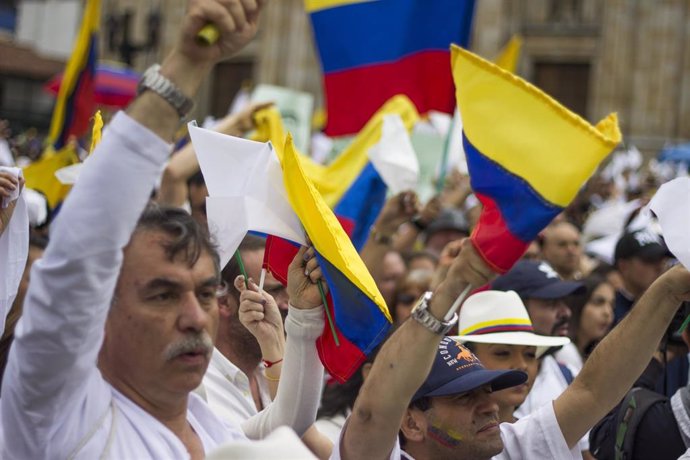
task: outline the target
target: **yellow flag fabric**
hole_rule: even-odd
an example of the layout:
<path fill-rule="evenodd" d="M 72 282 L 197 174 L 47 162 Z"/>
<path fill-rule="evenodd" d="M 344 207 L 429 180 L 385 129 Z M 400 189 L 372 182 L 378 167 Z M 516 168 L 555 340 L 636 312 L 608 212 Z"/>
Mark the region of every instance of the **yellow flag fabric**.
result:
<path fill-rule="evenodd" d="M 534 86 L 497 66 L 457 46 L 452 46 L 452 66 L 456 87 L 456 95 L 463 122 L 463 130 L 466 137 L 475 149 L 507 171 L 523 179 L 542 197 L 551 203 L 565 207 L 572 201 L 581 186 L 591 175 L 599 164 L 621 140 L 616 114 L 610 114 L 594 127 Z"/>
<path fill-rule="evenodd" d="M 523 42 L 522 37 L 518 35 L 513 35 L 509 41 L 501 51 L 495 62 L 498 66 L 509 72 L 514 73 L 516 72 L 517 66 L 519 59 Z"/>
<path fill-rule="evenodd" d="M 99 143 L 101 139 L 103 125 L 103 121 L 100 109 L 98 110 L 94 116 L 93 128 L 92 129 L 91 145 L 89 150 L 89 154 L 93 153 L 93 152 Z"/>
<path fill-rule="evenodd" d="M 288 135 L 281 162 L 283 169 L 283 177 L 290 204 L 302 223 L 316 251 L 371 300 L 375 303 L 388 320 L 392 322 L 388 309 L 378 288 L 371 275 L 333 212 L 321 196 L 314 185 L 308 177 L 304 168 L 304 157 L 298 154 L 293 144 L 291 135 Z"/>
<path fill-rule="evenodd" d="M 60 183 L 56 177 L 55 172 L 62 168 L 79 162 L 79 158 L 69 143 L 66 147 L 57 152 L 50 149 L 46 150 L 40 159 L 24 168 L 23 172 L 26 182 L 26 186 L 44 193 L 51 209 L 53 209 L 61 202 L 62 202 L 70 190 L 72 186 Z"/>
<path fill-rule="evenodd" d="M 376 1 L 374 0 L 304 0 L 305 10 L 309 13 L 324 9 L 348 5 L 350 4 L 361 3 L 369 1 Z"/>
<path fill-rule="evenodd" d="M 413 103 L 405 95 L 397 95 L 385 103 L 372 117 L 344 151 L 329 165 L 322 165 L 315 162 L 308 157 L 297 152 L 301 159 L 302 168 L 330 207 L 334 207 L 339 201 L 369 161 L 368 152 L 381 138 L 384 116 L 398 113 L 409 132 L 419 119 L 419 115 Z M 278 110 L 273 107 L 258 112 L 255 117 L 257 131 L 254 139 L 262 142 L 271 141 L 279 157 L 283 156 L 282 147 L 285 143 L 286 136 Z"/>

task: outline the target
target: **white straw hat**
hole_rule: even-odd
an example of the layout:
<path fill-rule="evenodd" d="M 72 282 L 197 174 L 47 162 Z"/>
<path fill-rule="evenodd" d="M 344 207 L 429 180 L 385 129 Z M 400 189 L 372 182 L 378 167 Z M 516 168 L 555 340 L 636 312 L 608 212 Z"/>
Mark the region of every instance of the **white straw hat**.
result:
<path fill-rule="evenodd" d="M 570 338 L 538 335 L 534 333 L 531 321 L 524 305 L 517 293 L 513 291 L 493 291 L 489 290 L 477 293 L 469 297 L 462 306 L 459 316 L 459 335 L 457 339 L 462 342 L 536 346 L 538 358 L 550 347 L 565 345 L 570 342 Z"/>

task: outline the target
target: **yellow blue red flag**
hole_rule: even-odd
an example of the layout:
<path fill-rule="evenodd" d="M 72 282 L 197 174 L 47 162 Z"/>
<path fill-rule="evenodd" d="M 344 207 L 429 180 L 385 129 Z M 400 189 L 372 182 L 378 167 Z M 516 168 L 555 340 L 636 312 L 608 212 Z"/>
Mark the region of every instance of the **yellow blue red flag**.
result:
<path fill-rule="evenodd" d="M 321 165 L 298 152 L 304 171 L 329 206 L 333 209 L 343 225 L 351 230 L 351 237 L 356 248 L 361 248 L 367 240 L 370 228 L 380 212 L 385 201 L 387 188 L 381 177 L 370 162 L 368 151 L 380 141 L 385 115 L 398 114 L 409 131 L 419 119 L 419 115 L 413 103 L 405 95 L 397 95 L 388 100 L 376 112 L 343 152 L 330 165 Z M 278 111 L 274 108 L 268 108 L 256 114 L 257 132 L 256 139 L 263 142 L 270 140 L 276 149 L 277 154 L 281 159 L 286 136 Z"/>
<path fill-rule="evenodd" d="M 62 149 L 67 143 L 70 136 L 80 137 L 87 132 L 89 121 L 93 113 L 95 105 L 95 76 L 98 51 L 97 41 L 100 18 L 100 0 L 86 0 L 86 5 L 81 25 L 73 51 L 69 59 L 62 79 L 52 117 L 48 139 L 56 151 Z"/>
<path fill-rule="evenodd" d="M 375 1 L 341 0 L 305 0 L 305 8 L 310 15 L 316 44 L 323 72 L 327 117 L 325 132 L 331 137 L 357 133 L 377 109 L 394 94 L 406 94 L 421 114 L 433 110 L 451 113 L 454 109 L 452 77 L 448 63 L 448 48 L 452 42 L 468 46 L 473 21 L 475 0 L 379 0 Z"/>
<path fill-rule="evenodd" d="M 472 188 L 483 205 L 483 210 L 471 237 L 474 244 L 487 263 L 497 272 L 506 272 L 521 257 L 530 243 L 545 226 L 572 201 L 583 184 L 594 172 L 599 164 L 620 143 L 621 135 L 615 114 L 611 114 L 593 126 L 529 83 L 460 47 L 452 46 L 452 66 L 456 89 L 457 104 L 463 120 L 463 144 L 467 159 Z"/>
<path fill-rule="evenodd" d="M 300 157 L 295 148 L 289 135 L 282 156 L 283 177 L 290 204 L 301 222 L 315 249 L 317 257 L 329 290 L 328 308 L 333 319 L 338 340 L 337 344 L 331 331 L 327 325 L 323 334 L 317 341 L 317 349 L 322 362 L 331 375 L 341 381 L 347 380 L 386 335 L 391 325 L 391 318 L 384 300 L 373 279 L 346 233 L 329 207 L 307 176 Z"/>

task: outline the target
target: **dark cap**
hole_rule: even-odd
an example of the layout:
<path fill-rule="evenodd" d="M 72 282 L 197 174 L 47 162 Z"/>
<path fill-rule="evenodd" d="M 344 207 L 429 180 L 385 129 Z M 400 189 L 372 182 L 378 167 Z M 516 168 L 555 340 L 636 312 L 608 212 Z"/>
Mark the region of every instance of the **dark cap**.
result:
<path fill-rule="evenodd" d="M 445 230 L 455 230 L 469 235 L 469 224 L 462 211 L 455 209 L 444 209 L 439 214 L 428 226 L 425 231 L 427 240 L 432 235 L 437 232 Z"/>
<path fill-rule="evenodd" d="M 552 267 L 545 261 L 522 260 L 516 263 L 511 270 L 494 280 L 491 284 L 491 289 L 503 291 L 516 291 L 523 301 L 530 298 L 543 299 L 558 299 L 583 292 L 585 288 L 582 283 L 562 280 Z"/>
<path fill-rule="evenodd" d="M 425 397 L 444 396 L 465 393 L 490 384 L 493 392 L 525 383 L 527 379 L 527 374 L 521 371 L 513 370 L 486 370 L 477 357 L 468 349 L 455 339 L 450 337 L 444 337 L 439 344 L 435 360 L 430 373 L 426 380 L 413 397 L 412 401 Z"/>
<path fill-rule="evenodd" d="M 624 233 L 615 246 L 614 259 L 616 262 L 621 259 L 626 259 L 634 257 L 638 257 L 644 261 L 655 262 L 670 255 L 667 247 L 659 235 L 655 232 L 648 230 L 638 230 L 640 231 Z"/>

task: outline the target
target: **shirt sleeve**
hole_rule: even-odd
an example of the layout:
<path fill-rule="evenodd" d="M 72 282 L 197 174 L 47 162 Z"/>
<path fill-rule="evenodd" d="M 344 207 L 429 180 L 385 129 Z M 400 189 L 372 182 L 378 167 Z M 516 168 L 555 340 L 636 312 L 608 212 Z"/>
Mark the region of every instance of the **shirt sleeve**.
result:
<path fill-rule="evenodd" d="M 300 436 L 314 423 L 320 400 L 323 381 L 323 367 L 319 360 L 315 342 L 322 332 L 325 324 L 323 307 L 306 310 L 301 310 L 290 306 L 288 315 L 285 322 L 287 337 L 285 355 L 276 398 L 268 407 L 242 424 L 242 428 L 250 439 L 262 439 L 279 426 L 286 425 L 290 427 Z"/>
<path fill-rule="evenodd" d="M 504 423 L 500 425 L 504 448 L 503 452 L 494 458 L 512 460 L 540 458 L 569 459 L 582 459 L 580 447 L 576 444 L 573 448 L 569 449 L 558 424 L 552 403 L 545 405 L 526 417 L 519 420 L 515 424 Z"/>
<path fill-rule="evenodd" d="M 41 446 L 47 445 L 60 429 L 77 438 L 80 434 L 64 428 L 69 420 L 88 427 L 88 416 L 105 411 L 110 400 L 98 401 L 88 397 L 95 383 L 102 382 L 96 366 L 98 353 L 102 343 L 104 326 L 123 258 L 122 250 L 128 242 L 170 151 L 170 145 L 121 111 L 113 120 L 102 141 L 86 163 L 79 178 L 52 226 L 51 241 L 42 258 L 33 265 L 30 285 L 25 299 L 23 316 L 18 323 L 4 378 L 0 408 L 6 439 L 12 439 L 14 453 L 25 458 L 40 458 L 29 454 L 41 452 Z"/>

